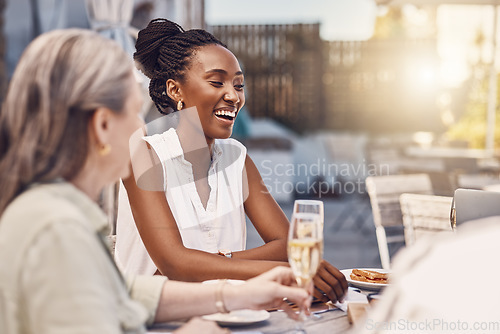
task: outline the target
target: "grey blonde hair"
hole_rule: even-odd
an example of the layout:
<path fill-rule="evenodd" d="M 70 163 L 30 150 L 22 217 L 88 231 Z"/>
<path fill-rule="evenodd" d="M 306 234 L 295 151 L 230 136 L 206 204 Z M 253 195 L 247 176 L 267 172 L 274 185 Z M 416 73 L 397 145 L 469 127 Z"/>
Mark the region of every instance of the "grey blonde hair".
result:
<path fill-rule="evenodd" d="M 106 107 L 118 113 L 122 111 L 133 80 L 133 63 L 131 58 L 114 42 L 88 30 L 69 29 L 52 31 L 37 37 L 26 49 L 20 59 L 10 83 L 6 98 L 0 114 L 0 188 L 2 192 L 0 199 L 0 215 L 13 199 L 31 183 L 48 181 L 58 178 L 70 180 L 76 176 L 82 168 L 89 153 L 89 121 L 97 108 Z"/>

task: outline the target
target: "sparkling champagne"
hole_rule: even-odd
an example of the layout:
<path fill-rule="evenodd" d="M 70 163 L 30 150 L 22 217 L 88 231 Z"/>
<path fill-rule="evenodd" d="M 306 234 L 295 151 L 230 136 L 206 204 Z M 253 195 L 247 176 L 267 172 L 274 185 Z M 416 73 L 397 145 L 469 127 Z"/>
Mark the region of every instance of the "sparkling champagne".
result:
<path fill-rule="evenodd" d="M 322 240 L 313 238 L 304 238 L 302 239 L 291 239 L 288 243 L 288 257 L 290 265 L 297 281 L 297 284 L 302 287 L 309 283 L 315 275 L 322 257 Z"/>

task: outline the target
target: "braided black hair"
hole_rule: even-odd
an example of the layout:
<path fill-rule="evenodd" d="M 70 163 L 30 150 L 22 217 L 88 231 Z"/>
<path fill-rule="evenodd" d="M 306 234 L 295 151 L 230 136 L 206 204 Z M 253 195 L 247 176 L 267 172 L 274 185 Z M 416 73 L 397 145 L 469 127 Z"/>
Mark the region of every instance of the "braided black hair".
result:
<path fill-rule="evenodd" d="M 149 93 L 158 110 L 162 113 L 167 114 L 169 108 L 175 109 L 176 103 L 166 93 L 166 80 L 171 79 L 183 82 L 185 71 L 188 67 L 196 49 L 202 46 L 214 44 L 220 45 L 227 48 L 224 44 L 207 31 L 200 29 L 194 29 L 185 31 L 180 25 L 166 19 L 155 19 L 150 22 L 147 27 L 141 30 L 138 36 L 134 58 L 140 65 L 141 70 L 151 79 L 149 87 Z"/>

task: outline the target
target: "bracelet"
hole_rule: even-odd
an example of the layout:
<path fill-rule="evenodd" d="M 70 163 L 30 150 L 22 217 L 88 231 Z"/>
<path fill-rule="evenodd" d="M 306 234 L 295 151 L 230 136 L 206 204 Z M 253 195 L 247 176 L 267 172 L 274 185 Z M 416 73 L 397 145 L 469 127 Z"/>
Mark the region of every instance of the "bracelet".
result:
<path fill-rule="evenodd" d="M 232 251 L 230 250 L 223 249 L 225 250 L 218 250 L 218 255 L 220 255 L 230 259 L 232 258 Z"/>
<path fill-rule="evenodd" d="M 229 312 L 226 307 L 223 298 L 223 288 L 227 281 L 226 279 L 222 280 L 221 280 L 216 289 L 216 294 L 215 292 L 216 298 L 215 304 L 217 311 L 217 312 L 222 313 L 229 313 Z"/>

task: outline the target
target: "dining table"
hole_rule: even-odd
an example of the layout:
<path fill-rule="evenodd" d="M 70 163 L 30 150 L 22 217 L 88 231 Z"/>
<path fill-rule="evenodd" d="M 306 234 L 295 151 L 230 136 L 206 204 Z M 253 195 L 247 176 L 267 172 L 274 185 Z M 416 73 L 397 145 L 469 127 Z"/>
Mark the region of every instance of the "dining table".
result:
<path fill-rule="evenodd" d="M 303 327 L 307 334 L 317 334 L 332 333 L 339 334 L 353 332 L 354 327 L 363 326 L 366 319 L 367 313 L 380 297 L 382 292 L 386 285 L 384 284 L 361 282 L 356 281 L 349 278 L 351 269 L 340 270 L 345 275 L 349 283 L 349 287 L 343 303 L 324 303 L 319 301 L 313 302 L 310 309 L 311 313 L 303 323 Z M 296 329 L 297 321 L 289 317 L 287 313 L 282 310 L 272 309 L 273 310 L 261 311 L 243 310 L 243 312 L 263 312 L 266 320 L 251 322 L 243 322 L 239 323 L 234 321 L 227 323 L 218 321 L 221 326 L 229 329 L 231 333 L 250 334 L 273 334 L 288 333 L 292 332 Z M 184 324 L 186 322 L 180 321 L 175 321 L 171 322 L 157 324 L 148 330 L 148 334 L 162 334 L 171 333 Z M 228 314 L 218 314 L 205 316 L 206 319 L 211 320 L 217 319 L 222 320 L 231 318 L 232 312 Z M 291 304 L 292 309 L 296 310 L 295 306 Z M 235 313 L 234 317 L 239 318 Z M 259 319 L 261 314 L 257 314 Z"/>
<path fill-rule="evenodd" d="M 351 329 L 351 325 L 348 319 L 347 313 L 339 309 L 333 309 L 326 312 L 315 315 L 311 315 L 304 323 L 304 328 L 308 334 L 341 333 L 346 333 Z M 296 321 L 288 317 L 286 313 L 282 311 L 271 311 L 269 319 L 257 323 L 237 326 L 227 326 L 231 331 L 231 333 L 250 334 L 273 334 L 288 333 L 292 332 L 296 325 Z M 182 325 L 184 322 L 170 322 L 156 325 L 148 330 L 148 334 L 170 333 Z"/>

